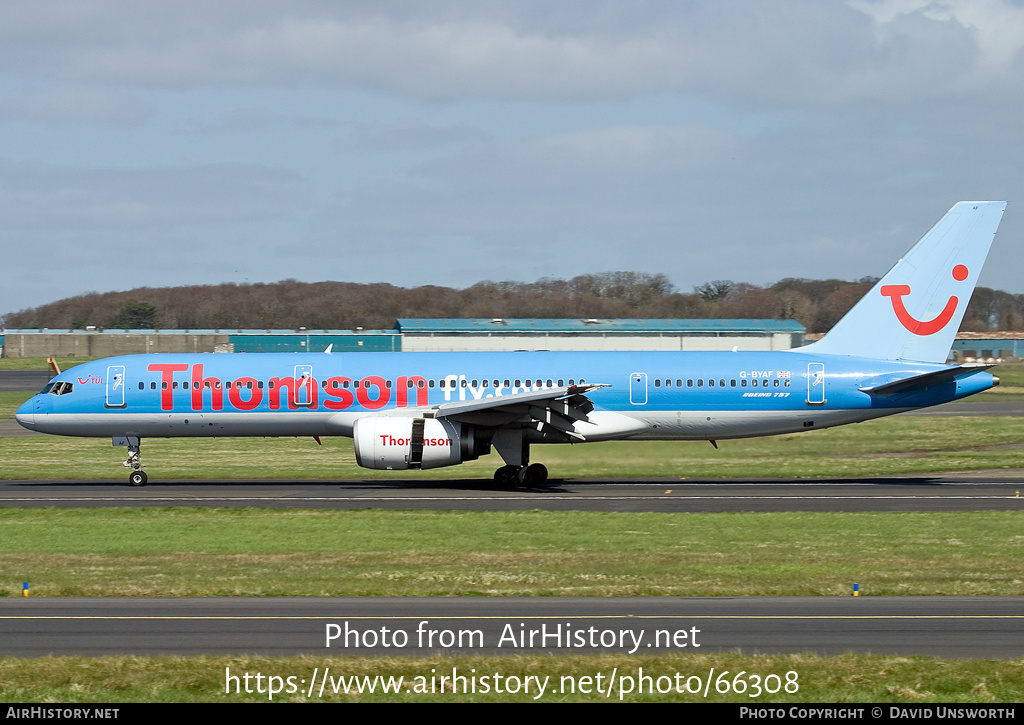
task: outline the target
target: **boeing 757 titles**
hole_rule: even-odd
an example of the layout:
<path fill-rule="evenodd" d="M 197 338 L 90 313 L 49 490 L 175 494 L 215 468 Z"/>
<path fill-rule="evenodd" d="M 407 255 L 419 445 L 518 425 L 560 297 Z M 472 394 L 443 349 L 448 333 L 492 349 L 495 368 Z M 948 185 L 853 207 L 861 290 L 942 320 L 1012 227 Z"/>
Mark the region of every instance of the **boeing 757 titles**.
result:
<path fill-rule="evenodd" d="M 958 202 L 820 341 L 802 348 L 772 352 L 552 352 L 379 353 L 161 354 L 123 356 L 82 364 L 58 375 L 15 413 L 18 423 L 34 431 L 69 436 L 111 437 L 115 445 L 127 446 L 131 485 L 145 485 L 139 441 L 151 437 L 275 436 L 352 436 L 358 465 L 371 469 L 404 470 L 453 466 L 496 450 L 503 462 L 494 478 L 505 486 L 543 484 L 547 468 L 530 460 L 531 445 L 616 440 L 716 440 L 799 432 L 856 422 L 964 398 L 999 383 L 982 364 L 946 364 L 947 356 L 1003 213 L 1005 201 Z"/>

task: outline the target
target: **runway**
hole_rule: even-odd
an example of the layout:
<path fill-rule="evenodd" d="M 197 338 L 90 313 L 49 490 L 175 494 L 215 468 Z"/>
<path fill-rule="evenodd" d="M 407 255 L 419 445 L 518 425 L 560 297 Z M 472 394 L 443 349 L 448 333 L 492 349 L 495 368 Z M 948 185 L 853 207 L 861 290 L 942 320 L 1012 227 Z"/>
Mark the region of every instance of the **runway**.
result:
<path fill-rule="evenodd" d="M 135 489 L 123 481 L 64 481 L 18 480 L 0 481 L 0 506 L 17 507 L 55 506 L 60 507 L 230 507 L 253 506 L 278 508 L 509 511 L 513 510 L 660 512 L 785 511 L 1015 511 L 1024 509 L 1024 470 L 1005 471 L 855 479 L 783 480 L 730 479 L 716 480 L 657 479 L 634 481 L 575 479 L 555 481 L 541 489 L 508 491 L 496 487 L 492 482 L 465 480 L 431 481 L 404 479 L 385 481 L 357 480 L 328 482 L 259 480 L 161 482 Z"/>
<path fill-rule="evenodd" d="M 624 652 L 643 655 L 664 652 L 814 653 L 827 656 L 845 652 L 966 658 L 1015 658 L 1024 656 L 1024 597 L 800 597 L 700 598 L 651 597 L 645 598 L 482 598 L 44 599 L 0 599 L 0 656 L 17 656 L 134 654 L 138 655 L 255 654 L 284 656 L 301 654 L 398 656 Z"/>
<path fill-rule="evenodd" d="M 0 392 L 39 392 L 56 374 L 50 370 L 8 370 L 0 372 Z"/>

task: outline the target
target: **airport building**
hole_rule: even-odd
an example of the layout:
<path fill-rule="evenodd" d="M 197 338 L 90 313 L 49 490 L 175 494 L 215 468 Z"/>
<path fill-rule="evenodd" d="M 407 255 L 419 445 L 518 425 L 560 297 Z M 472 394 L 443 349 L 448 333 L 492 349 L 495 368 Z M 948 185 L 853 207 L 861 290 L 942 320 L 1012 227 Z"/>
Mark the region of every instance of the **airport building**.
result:
<path fill-rule="evenodd" d="M 803 345 L 805 329 L 800 323 L 789 320 L 733 319 L 398 319 L 395 326 L 402 334 L 402 349 L 408 351 L 444 351 L 544 350 L 631 351 L 731 350 L 760 351 L 785 350 Z"/>
<path fill-rule="evenodd" d="M 972 362 L 976 361 L 987 362 L 1003 361 L 1024 358 L 1024 332 L 959 332 L 953 344 L 950 357 L 957 362 Z"/>
<path fill-rule="evenodd" d="M 95 330 L 9 329 L 0 333 L 2 357 L 106 357 L 124 354 L 206 352 L 285 352 L 322 351 L 331 345 L 334 352 L 389 351 L 483 351 L 539 350 L 620 351 L 637 350 L 739 350 L 760 351 L 783 350 L 804 345 L 805 327 L 792 320 L 725 319 L 715 320 L 645 319 L 426 319 L 409 318 L 397 320 L 392 330 Z"/>

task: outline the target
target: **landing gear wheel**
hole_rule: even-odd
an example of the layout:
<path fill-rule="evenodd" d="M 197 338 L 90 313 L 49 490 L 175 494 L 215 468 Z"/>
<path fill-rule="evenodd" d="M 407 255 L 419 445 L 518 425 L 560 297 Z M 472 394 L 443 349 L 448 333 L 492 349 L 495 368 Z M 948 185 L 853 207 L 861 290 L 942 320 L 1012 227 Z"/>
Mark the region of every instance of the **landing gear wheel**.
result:
<path fill-rule="evenodd" d="M 547 481 L 548 473 L 546 467 L 541 464 L 531 464 L 520 470 L 518 474 L 518 478 L 521 485 L 525 487 L 534 487 L 542 485 Z"/>
<path fill-rule="evenodd" d="M 146 485 L 148 478 L 147 474 L 144 471 L 138 470 L 132 472 L 129 477 L 129 483 L 133 486 L 142 486 Z"/>
<path fill-rule="evenodd" d="M 494 480 L 500 487 L 510 489 L 516 487 L 519 483 L 519 467 L 511 465 L 506 465 L 496 470 L 494 476 Z"/>

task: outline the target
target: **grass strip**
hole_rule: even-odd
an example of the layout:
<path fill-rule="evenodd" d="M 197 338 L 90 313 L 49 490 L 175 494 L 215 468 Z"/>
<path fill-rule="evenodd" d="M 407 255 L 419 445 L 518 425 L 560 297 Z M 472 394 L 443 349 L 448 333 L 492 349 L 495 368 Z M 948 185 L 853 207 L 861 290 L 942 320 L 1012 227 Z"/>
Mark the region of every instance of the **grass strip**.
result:
<path fill-rule="evenodd" d="M 651 656 L 607 655 L 401 658 L 257 657 L 137 657 L 133 656 L 21 658 L 0 658 L 0 702 L 100 703 L 155 702 L 463 702 L 530 702 L 539 694 L 534 680 L 528 692 L 522 686 L 526 677 L 548 679 L 546 692 L 535 701 L 554 702 L 741 702 L 753 706 L 768 703 L 1013 703 L 1024 699 L 1024 661 L 964 660 L 847 654 L 827 658 L 813 655 L 671 654 Z M 403 677 L 400 693 L 382 693 L 381 680 L 376 681 L 376 692 L 370 693 L 366 678 L 392 678 Z M 689 677 L 699 677 L 702 685 L 714 668 L 708 695 L 685 693 Z M 730 690 L 737 675 L 748 684 L 744 692 L 718 693 L 715 686 L 721 673 Z M 763 683 L 774 673 L 784 689 L 770 681 L 777 694 L 755 693 L 753 675 Z M 309 684 L 316 671 L 318 684 L 326 668 L 330 679 L 322 697 L 316 689 L 310 697 Z M 246 693 L 244 678 L 226 694 L 228 674 L 242 676 L 250 673 L 250 693 Z M 282 690 L 271 698 L 267 691 L 270 676 L 279 677 Z M 605 692 L 614 671 L 612 696 L 596 691 L 597 676 L 602 674 Z M 788 672 L 796 672 L 795 680 L 797 692 L 784 692 Z M 641 671 L 651 678 L 643 693 L 637 692 Z M 452 673 L 468 678 L 453 692 Z M 475 675 L 478 692 L 463 692 Z M 262 675 L 262 692 L 257 692 L 256 673 Z M 484 676 L 491 692 L 482 692 Z M 697 689 L 698 682 L 689 680 L 690 690 Z"/>
<path fill-rule="evenodd" d="M 0 371 L 9 370 L 51 370 L 47 357 L 36 357 L 6 357 L 0 358 Z M 93 357 L 58 357 L 57 362 L 61 370 L 66 370 L 80 364 L 98 359 Z"/>
<path fill-rule="evenodd" d="M 1018 467 L 1024 450 L 1024 417 L 956 417 L 944 418 L 899 416 L 812 432 L 762 438 L 719 441 L 719 450 L 704 442 L 627 441 L 532 447 L 532 460 L 546 464 L 553 479 L 580 477 L 755 477 L 852 477 Z M 495 453 L 456 467 L 406 472 L 373 471 L 356 467 L 351 438 L 324 438 L 322 447 L 309 438 L 144 439 L 142 456 L 151 480 L 264 478 L 289 480 L 314 479 L 490 479 L 501 461 Z M 29 436 L 0 439 L 0 478 L 103 479 L 124 477 L 124 449 L 114 449 L 108 439 Z"/>
<path fill-rule="evenodd" d="M 1019 562 L 1024 556 L 1024 514 L 1017 512 L 924 513 L 632 513 L 571 512 L 345 511 L 168 508 L 162 509 L 0 509 L 0 595 L 20 596 L 22 581 L 30 581 L 33 596 L 739 596 L 847 595 L 856 581 L 864 595 L 1024 595 L 1024 577 Z"/>
<path fill-rule="evenodd" d="M 8 419 L 13 420 L 15 412 L 21 405 L 32 397 L 36 393 L 30 392 L 17 392 L 4 391 L 0 393 L 0 419 Z"/>

